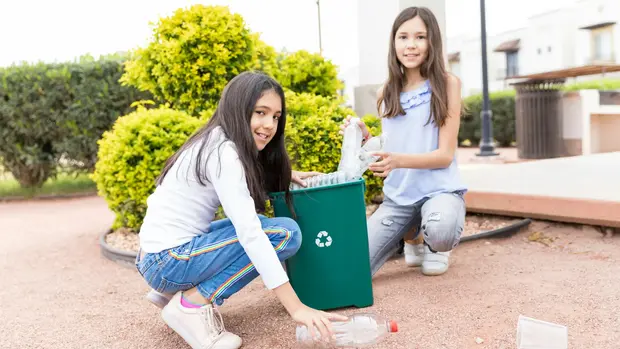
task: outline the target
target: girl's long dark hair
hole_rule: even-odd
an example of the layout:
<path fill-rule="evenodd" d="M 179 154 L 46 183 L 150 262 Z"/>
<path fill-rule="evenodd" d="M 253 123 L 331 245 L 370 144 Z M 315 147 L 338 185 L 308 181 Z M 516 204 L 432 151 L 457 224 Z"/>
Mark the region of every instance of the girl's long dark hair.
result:
<path fill-rule="evenodd" d="M 428 56 L 421 66 L 420 71 L 422 77 L 430 80 L 432 92 L 431 99 L 431 114 L 429 118 L 439 127 L 443 126 L 448 115 L 447 78 L 448 74 L 446 70 L 443 58 L 443 50 L 441 32 L 436 17 L 427 7 L 410 7 L 401 11 L 393 23 L 390 35 L 390 45 L 388 59 L 388 68 L 389 72 L 388 79 L 377 102 L 377 108 L 380 116 L 388 118 L 404 114 L 400 101 L 400 95 L 406 83 L 406 76 L 401 68 L 402 66 L 397 57 L 394 40 L 398 30 L 403 23 L 418 16 L 424 23 L 427 29 L 428 41 Z M 384 111 L 380 110 L 384 103 Z"/>
<path fill-rule="evenodd" d="M 156 183 L 158 186 L 181 154 L 198 142 L 201 143 L 195 164 L 195 176 L 201 185 L 205 185 L 206 175 L 206 161 L 204 152 L 209 135 L 214 128 L 220 126 L 227 138 L 235 144 L 239 158 L 244 167 L 248 189 L 255 203 L 256 210 L 260 213 L 264 211 L 269 192 L 284 192 L 287 205 L 294 215 L 291 196 L 289 190 L 292 173 L 291 163 L 284 144 L 285 137 L 286 115 L 285 97 L 282 87 L 272 78 L 262 73 L 254 72 L 243 72 L 231 80 L 224 89 L 216 110 L 208 122 L 185 142 L 183 146 L 168 159 Z M 256 103 L 266 91 L 274 91 L 280 96 L 282 107 L 281 114 L 275 134 L 271 140 L 262 151 L 258 151 L 250 126 L 250 121 L 254 112 Z"/>

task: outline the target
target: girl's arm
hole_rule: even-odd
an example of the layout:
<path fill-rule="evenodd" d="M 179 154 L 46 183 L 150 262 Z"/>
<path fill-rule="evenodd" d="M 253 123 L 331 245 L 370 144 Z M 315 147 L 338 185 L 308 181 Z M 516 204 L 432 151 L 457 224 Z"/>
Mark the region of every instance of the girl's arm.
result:
<path fill-rule="evenodd" d="M 404 168 L 427 169 L 444 168 L 448 167 L 453 160 L 457 147 L 461 113 L 461 84 L 459 79 L 452 75 L 448 75 L 447 82 L 448 106 L 448 118 L 446 118 L 444 126 L 439 129 L 439 144 L 438 149 L 428 153 L 422 154 L 407 154 L 378 152 L 374 154 L 384 158 L 380 161 L 372 164 L 368 167 L 379 176 L 385 177 L 392 170 L 396 168 Z"/>
<path fill-rule="evenodd" d="M 347 320 L 344 316 L 336 314 L 330 314 L 307 307 L 302 303 L 293 289 L 278 257 L 270 241 L 264 232 L 260 221 L 256 213 L 254 203 L 247 186 L 245 172 L 233 144 L 226 141 L 221 147 L 215 147 L 207 162 L 209 178 L 213 185 L 225 212 L 235 228 L 239 242 L 262 278 L 263 282 L 268 289 L 273 290 L 282 304 L 295 321 L 306 324 L 313 331 L 315 325 L 324 339 L 331 335 L 331 325 L 330 320 Z"/>

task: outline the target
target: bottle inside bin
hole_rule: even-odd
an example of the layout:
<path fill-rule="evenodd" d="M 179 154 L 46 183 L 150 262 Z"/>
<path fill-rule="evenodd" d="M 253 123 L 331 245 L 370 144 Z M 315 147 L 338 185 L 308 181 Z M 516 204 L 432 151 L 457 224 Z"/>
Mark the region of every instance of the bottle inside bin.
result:
<path fill-rule="evenodd" d="M 335 348 L 346 347 L 361 348 L 370 346 L 379 342 L 390 333 L 398 332 L 398 326 L 396 322 L 392 320 L 388 320 L 374 314 L 366 313 L 351 315 L 347 321 L 332 321 L 332 325 L 334 337 L 329 344 L 319 338 L 320 332 L 315 328 L 315 338 L 313 338 L 309 332 L 307 327 L 302 325 L 297 326 L 296 335 L 298 343 L 304 348 Z"/>

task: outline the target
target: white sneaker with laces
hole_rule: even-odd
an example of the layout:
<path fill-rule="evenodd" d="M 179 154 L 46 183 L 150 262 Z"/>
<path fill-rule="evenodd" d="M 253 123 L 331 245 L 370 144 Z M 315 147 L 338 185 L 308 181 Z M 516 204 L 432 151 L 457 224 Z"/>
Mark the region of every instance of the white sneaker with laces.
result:
<path fill-rule="evenodd" d="M 146 299 L 158 307 L 162 309 L 168 304 L 170 300 L 173 296 L 172 294 L 164 294 L 157 291 L 153 289 L 151 289 L 147 295 L 145 297 Z"/>
<path fill-rule="evenodd" d="M 444 273 L 448 270 L 449 264 L 449 260 L 450 252 L 438 252 L 434 253 L 424 244 L 424 255 L 422 265 L 422 274 L 429 276 L 435 276 L 440 275 Z"/>
<path fill-rule="evenodd" d="M 406 265 L 410 267 L 418 267 L 422 265 L 424 257 L 425 252 L 423 243 L 419 244 L 412 244 L 405 242 L 403 252 L 404 250 L 405 261 Z"/>
<path fill-rule="evenodd" d="M 212 304 L 208 304 L 200 308 L 187 308 L 181 305 L 181 296 L 182 292 L 177 292 L 170 301 L 162 310 L 162 317 L 165 323 L 179 335 L 194 349 L 237 349 L 242 346 L 242 341 L 240 337 L 225 330 L 222 318 L 216 307 Z"/>

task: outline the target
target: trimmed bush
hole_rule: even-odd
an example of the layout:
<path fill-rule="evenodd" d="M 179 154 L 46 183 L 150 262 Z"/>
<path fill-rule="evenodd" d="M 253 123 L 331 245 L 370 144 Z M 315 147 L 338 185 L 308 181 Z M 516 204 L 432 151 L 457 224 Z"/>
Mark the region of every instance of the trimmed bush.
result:
<path fill-rule="evenodd" d="M 262 41 L 258 33 L 252 34 L 254 51 L 253 60 L 253 64 L 252 69 L 257 71 L 261 71 L 269 75 L 274 76 L 279 68 L 278 65 L 278 55 L 275 49 L 271 46 Z"/>
<path fill-rule="evenodd" d="M 109 129 L 119 116 L 130 112 L 132 102 L 141 99 L 147 99 L 151 96 L 131 88 L 121 86 L 118 80 L 122 74 L 122 56 L 109 56 L 96 60 L 91 57 L 82 57 L 78 62 L 55 64 L 26 64 L 0 69 L 0 156 L 3 160 L 4 167 L 12 173 L 22 187 L 38 187 L 57 172 L 60 158 L 64 159 L 65 170 L 86 171 L 92 170 L 96 162 L 97 142 L 104 131 Z"/>
<path fill-rule="evenodd" d="M 573 91 L 591 89 L 603 91 L 620 90 L 620 79 L 614 78 L 615 79 L 606 78 L 602 79 L 592 80 L 576 82 L 571 84 L 565 85 L 562 88 L 563 91 Z"/>
<path fill-rule="evenodd" d="M 337 66 L 330 61 L 318 54 L 312 54 L 304 50 L 285 54 L 280 58 L 279 67 L 274 76 L 284 87 L 298 93 L 309 93 L 327 97 L 337 96 L 339 90 L 343 88 L 343 84 L 338 78 L 338 71 Z"/>
<path fill-rule="evenodd" d="M 155 180 L 162 170 L 167 159 L 203 124 L 200 120 L 180 111 L 175 111 L 164 107 L 148 110 L 141 107 L 136 111 L 118 119 L 111 131 L 105 132 L 99 143 L 98 162 L 92 177 L 97 185 L 99 195 L 106 200 L 110 209 L 117 215 L 113 228 L 125 227 L 139 230 L 146 212 L 146 201 L 148 197 L 155 189 Z"/>
<path fill-rule="evenodd" d="M 255 57 L 263 56 L 268 51 L 262 44 L 260 52 L 255 52 L 256 37 L 251 34 L 240 15 L 231 13 L 227 7 L 195 5 L 185 9 L 179 9 L 171 17 L 161 18 L 154 30 L 152 40 L 147 47 L 136 50 L 134 57 L 126 64 L 126 74 L 122 77 L 122 82 L 150 92 L 158 99 L 169 103 L 172 108 L 185 111 L 192 115 L 196 115 L 216 104 L 227 82 L 240 73 L 255 67 Z"/>
<path fill-rule="evenodd" d="M 506 147 L 511 146 L 516 139 L 515 122 L 515 92 L 511 90 L 507 91 L 495 92 L 489 94 L 490 107 L 492 111 L 493 137 L 499 146 Z M 474 146 L 479 144 L 481 137 L 481 119 L 480 114 L 482 110 L 482 95 L 475 95 L 465 98 L 463 101 L 466 111 L 462 116 L 458 139 L 461 145 L 469 143 Z"/>

